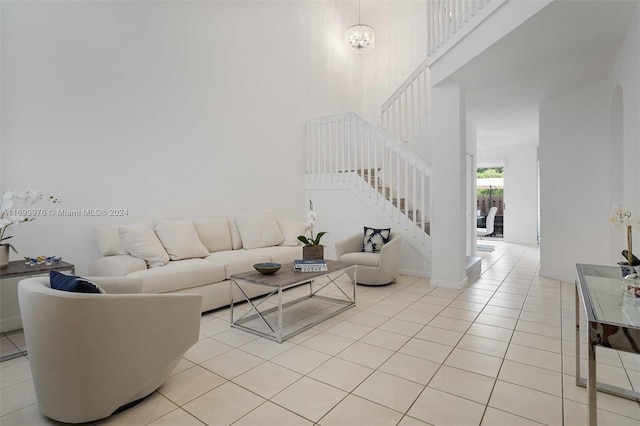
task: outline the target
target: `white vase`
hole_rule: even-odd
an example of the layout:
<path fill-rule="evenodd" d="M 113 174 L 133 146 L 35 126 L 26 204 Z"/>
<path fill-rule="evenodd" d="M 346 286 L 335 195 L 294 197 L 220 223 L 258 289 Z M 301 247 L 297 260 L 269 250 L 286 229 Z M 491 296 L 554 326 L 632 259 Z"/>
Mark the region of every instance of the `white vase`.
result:
<path fill-rule="evenodd" d="M 0 245 L 0 268 L 6 267 L 8 265 L 9 261 L 9 246 L 7 245 Z"/>

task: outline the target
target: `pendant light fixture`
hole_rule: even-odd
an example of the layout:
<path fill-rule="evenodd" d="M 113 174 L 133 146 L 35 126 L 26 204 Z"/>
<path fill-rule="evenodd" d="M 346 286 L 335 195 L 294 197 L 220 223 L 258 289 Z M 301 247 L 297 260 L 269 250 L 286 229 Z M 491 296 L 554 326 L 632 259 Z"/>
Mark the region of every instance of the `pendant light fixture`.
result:
<path fill-rule="evenodd" d="M 374 29 L 370 26 L 361 24 L 360 17 L 360 0 L 358 2 L 358 24 L 348 28 L 345 33 L 345 39 L 346 43 L 355 49 L 359 53 L 364 51 L 373 49 L 375 46 L 375 34 Z"/>

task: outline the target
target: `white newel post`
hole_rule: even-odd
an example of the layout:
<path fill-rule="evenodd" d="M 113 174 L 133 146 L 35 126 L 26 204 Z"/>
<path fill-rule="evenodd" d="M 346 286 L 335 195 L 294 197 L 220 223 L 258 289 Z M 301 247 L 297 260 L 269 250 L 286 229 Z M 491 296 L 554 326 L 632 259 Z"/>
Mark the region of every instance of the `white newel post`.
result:
<path fill-rule="evenodd" d="M 466 123 L 464 95 L 459 83 L 433 87 L 432 92 L 433 100 L 432 123 L 434 127 L 433 156 L 433 178 L 438 183 L 432 186 L 432 218 L 431 222 L 432 252 L 432 272 L 431 285 L 452 288 L 462 288 L 467 284 L 466 271 L 466 237 L 467 233 L 466 218 Z"/>

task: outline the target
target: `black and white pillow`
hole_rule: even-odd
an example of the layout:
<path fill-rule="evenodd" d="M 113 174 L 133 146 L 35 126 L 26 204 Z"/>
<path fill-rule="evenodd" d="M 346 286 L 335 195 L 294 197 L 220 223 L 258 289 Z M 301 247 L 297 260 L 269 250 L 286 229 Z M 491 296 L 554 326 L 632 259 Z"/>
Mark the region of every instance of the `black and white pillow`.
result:
<path fill-rule="evenodd" d="M 364 227 L 364 233 L 363 252 L 374 253 L 378 253 L 386 243 L 388 243 L 390 239 L 390 228 L 383 229 L 379 229 Z"/>

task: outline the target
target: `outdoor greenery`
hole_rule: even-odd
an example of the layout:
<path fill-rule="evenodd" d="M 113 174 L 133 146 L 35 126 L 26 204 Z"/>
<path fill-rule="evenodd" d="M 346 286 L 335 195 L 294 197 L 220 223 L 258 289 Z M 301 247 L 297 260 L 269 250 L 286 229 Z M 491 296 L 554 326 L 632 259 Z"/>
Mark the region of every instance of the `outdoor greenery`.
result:
<path fill-rule="evenodd" d="M 503 167 L 497 167 L 493 168 L 478 168 L 477 171 L 477 178 L 501 178 L 503 177 L 504 169 Z"/>
<path fill-rule="evenodd" d="M 477 168 L 477 178 L 503 178 L 504 168 L 502 167 L 495 167 L 491 168 Z M 492 196 L 503 196 L 503 188 L 494 188 L 490 190 Z M 489 195 L 489 189 L 478 189 L 477 195 Z"/>

